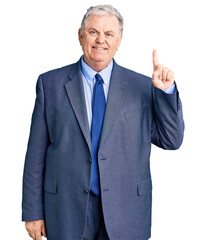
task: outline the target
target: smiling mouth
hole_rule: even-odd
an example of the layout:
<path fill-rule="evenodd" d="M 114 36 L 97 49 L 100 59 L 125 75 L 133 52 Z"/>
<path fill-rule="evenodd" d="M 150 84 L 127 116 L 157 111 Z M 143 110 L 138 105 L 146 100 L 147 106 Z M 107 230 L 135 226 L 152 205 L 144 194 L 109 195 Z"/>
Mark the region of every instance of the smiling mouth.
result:
<path fill-rule="evenodd" d="M 102 50 L 107 50 L 107 48 L 93 47 L 95 46 L 91 47 L 94 48 L 95 50 L 104 51 Z"/>

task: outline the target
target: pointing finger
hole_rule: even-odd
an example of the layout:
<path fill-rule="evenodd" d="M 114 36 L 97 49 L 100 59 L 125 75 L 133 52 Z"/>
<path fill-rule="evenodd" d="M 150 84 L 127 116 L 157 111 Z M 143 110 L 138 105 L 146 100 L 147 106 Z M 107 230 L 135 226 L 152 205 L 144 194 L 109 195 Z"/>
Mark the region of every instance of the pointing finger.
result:
<path fill-rule="evenodd" d="M 157 55 L 157 52 L 154 48 L 153 53 L 153 62 L 154 70 L 156 70 L 158 66 L 159 63 Z"/>

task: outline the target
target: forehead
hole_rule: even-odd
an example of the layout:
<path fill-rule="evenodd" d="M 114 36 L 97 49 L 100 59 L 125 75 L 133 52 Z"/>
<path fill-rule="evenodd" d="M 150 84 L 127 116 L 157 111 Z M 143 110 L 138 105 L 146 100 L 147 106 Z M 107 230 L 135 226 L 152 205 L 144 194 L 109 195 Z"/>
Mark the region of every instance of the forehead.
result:
<path fill-rule="evenodd" d="M 116 16 L 104 16 L 94 15 L 90 15 L 87 19 L 85 24 L 85 28 L 87 29 L 91 28 L 95 28 L 96 30 L 113 31 L 119 31 L 119 26 L 120 28 L 119 21 Z"/>

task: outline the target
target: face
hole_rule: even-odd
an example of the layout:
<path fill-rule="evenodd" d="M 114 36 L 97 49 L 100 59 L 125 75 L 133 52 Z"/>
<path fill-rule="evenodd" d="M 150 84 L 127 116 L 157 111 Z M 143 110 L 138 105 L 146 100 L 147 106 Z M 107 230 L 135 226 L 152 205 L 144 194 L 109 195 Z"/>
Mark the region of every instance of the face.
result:
<path fill-rule="evenodd" d="M 90 15 L 86 21 L 84 29 L 82 33 L 80 28 L 79 31 L 79 40 L 83 50 L 84 54 L 84 61 L 91 67 L 98 72 L 108 66 L 114 56 L 120 45 L 122 36 L 120 36 L 120 28 L 118 19 L 114 16 L 104 16 Z"/>

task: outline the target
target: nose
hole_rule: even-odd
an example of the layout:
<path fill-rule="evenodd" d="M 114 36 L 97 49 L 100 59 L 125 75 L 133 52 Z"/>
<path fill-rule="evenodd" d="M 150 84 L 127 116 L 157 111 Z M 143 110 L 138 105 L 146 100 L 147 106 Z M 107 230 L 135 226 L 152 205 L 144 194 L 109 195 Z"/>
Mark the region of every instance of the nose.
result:
<path fill-rule="evenodd" d="M 104 35 L 103 34 L 99 34 L 96 39 L 96 43 L 102 44 L 103 42 L 104 44 L 105 38 L 104 40 Z"/>

